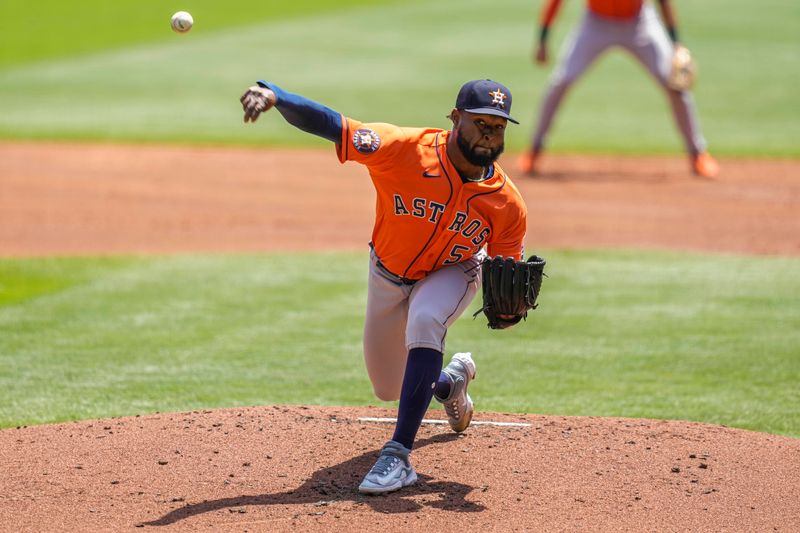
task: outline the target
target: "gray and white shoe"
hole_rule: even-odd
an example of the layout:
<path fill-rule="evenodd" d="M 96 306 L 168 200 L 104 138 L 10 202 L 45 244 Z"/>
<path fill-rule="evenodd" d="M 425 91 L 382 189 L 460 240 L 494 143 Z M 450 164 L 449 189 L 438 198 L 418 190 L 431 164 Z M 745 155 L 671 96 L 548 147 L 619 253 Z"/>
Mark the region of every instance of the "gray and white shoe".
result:
<path fill-rule="evenodd" d="M 448 365 L 442 370 L 451 378 L 451 389 L 448 398 L 441 398 L 434 396 L 437 400 L 443 404 L 451 428 L 456 432 L 463 432 L 470 425 L 474 410 L 474 405 L 466 390 L 471 380 L 475 379 L 476 367 L 470 352 L 465 353 L 456 353 Z"/>
<path fill-rule="evenodd" d="M 413 484 L 417 481 L 417 475 L 409 460 L 410 450 L 398 442 L 391 440 L 384 445 L 377 461 L 359 486 L 359 492 L 366 494 L 380 494 L 394 491 Z"/>

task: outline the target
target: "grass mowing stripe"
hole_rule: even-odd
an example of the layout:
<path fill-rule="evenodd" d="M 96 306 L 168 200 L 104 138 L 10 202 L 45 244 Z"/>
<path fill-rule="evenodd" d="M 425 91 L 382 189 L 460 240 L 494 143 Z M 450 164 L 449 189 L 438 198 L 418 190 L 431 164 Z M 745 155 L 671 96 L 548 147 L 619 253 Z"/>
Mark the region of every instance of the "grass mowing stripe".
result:
<path fill-rule="evenodd" d="M 96 277 L 129 265 L 137 260 L 118 258 L 86 259 L 58 258 L 43 258 L 39 259 L 23 259 L 0 261 L 0 308 L 19 302 L 29 302 L 39 297 L 61 292 L 71 287 L 91 281 Z"/>
<path fill-rule="evenodd" d="M 367 4 L 388 4 L 394 0 L 347 0 L 336 2 L 325 0 L 306 0 L 291 2 L 252 2 L 241 0 L 131 0 L 82 0 L 78 2 L 65 2 L 61 0 L 37 0 L 35 9 L 22 0 L 6 0 L 0 3 L 0 68 L 16 64 L 94 52 L 149 42 L 165 42 L 176 37 L 169 29 L 169 18 L 176 11 L 183 10 L 191 12 L 195 20 L 194 34 L 270 20 L 279 20 L 323 12 L 345 9 Z"/>
<path fill-rule="evenodd" d="M 355 405 L 376 404 L 361 361 L 361 340 L 365 300 L 366 254 L 332 254 L 143 257 L 108 260 L 89 259 L 1 260 L 0 275 L 25 283 L 25 273 L 51 289 L 7 298 L 8 284 L 0 285 L 0 404 L 0 427 L 161 411 L 262 404 L 300 404 Z M 488 330 L 482 317 L 473 321 L 467 314 L 452 327 L 447 352 L 472 351 L 481 370 L 470 390 L 480 410 L 572 415 L 621 416 L 696 420 L 800 437 L 800 391 L 800 311 L 795 296 L 800 290 L 800 259 L 789 258 L 718 256 L 647 252 L 547 251 L 548 273 L 539 308 L 524 325 L 501 333 Z M 325 265 L 325 269 L 308 270 L 307 265 Z"/>
<path fill-rule="evenodd" d="M 514 92 L 514 113 L 523 125 L 508 129 L 507 150 L 526 147 L 550 70 L 533 67 L 529 61 L 537 8 L 525 0 L 498 0 L 488 12 L 484 0 L 442 0 L 438 2 L 380 4 L 277 21 L 253 21 L 252 25 L 189 34 L 78 58 L 41 62 L 0 70 L 0 139 L 59 139 L 283 145 L 324 145 L 323 141 L 288 126 L 277 115 L 248 128 L 242 124 L 238 96 L 255 78 L 265 77 L 359 119 L 417 126 L 450 127 L 444 116 L 451 107 L 458 87 L 464 80 L 488 76 L 505 82 Z M 700 61 L 700 78 L 695 95 L 704 132 L 715 154 L 800 157 L 800 109 L 794 103 L 800 72 L 794 67 L 800 58 L 791 20 L 797 20 L 798 4 L 772 0 L 763 8 L 745 0 L 708 0 L 680 3 L 681 33 Z M 682 146 L 662 91 L 633 60 L 620 52 L 603 57 L 572 91 L 557 118 L 549 143 L 554 151 L 582 150 L 629 153 L 682 153 Z M 582 2 L 567 2 L 552 33 L 553 52 L 572 29 L 582 9 Z M 502 28 L 503 39 L 476 38 L 488 29 Z M 751 24 L 756 9 L 761 20 L 767 16 L 770 24 Z M 268 51 L 254 60 L 253 50 Z"/>

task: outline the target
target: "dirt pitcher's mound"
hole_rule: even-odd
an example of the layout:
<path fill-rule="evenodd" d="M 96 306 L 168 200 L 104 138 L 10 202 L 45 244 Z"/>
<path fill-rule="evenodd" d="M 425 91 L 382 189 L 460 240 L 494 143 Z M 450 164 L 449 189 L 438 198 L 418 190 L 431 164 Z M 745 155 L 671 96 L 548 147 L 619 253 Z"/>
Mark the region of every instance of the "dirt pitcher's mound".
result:
<path fill-rule="evenodd" d="M 181 530 L 249 531 L 380 531 L 423 530 L 452 531 L 800 531 L 800 440 L 704 424 L 668 421 L 478 413 L 476 422 L 498 421 L 524 424 L 519 426 L 472 425 L 463 436 L 452 433 L 447 426 L 424 424 L 411 459 L 419 474 L 419 484 L 388 496 L 361 496 L 356 487 L 391 433 L 391 425 L 359 420 L 363 417 L 392 417 L 393 411 L 371 408 L 273 406 L 144 416 L 0 430 L 0 531 L 76 530 L 87 531 L 169 527 Z"/>

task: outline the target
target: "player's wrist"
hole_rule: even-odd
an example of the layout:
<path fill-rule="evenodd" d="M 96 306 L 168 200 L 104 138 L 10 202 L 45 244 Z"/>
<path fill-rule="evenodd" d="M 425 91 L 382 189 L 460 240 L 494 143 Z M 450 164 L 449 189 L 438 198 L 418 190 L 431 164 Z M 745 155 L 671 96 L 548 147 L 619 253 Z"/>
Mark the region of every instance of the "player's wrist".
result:
<path fill-rule="evenodd" d="M 677 29 L 674 27 L 667 27 L 667 32 L 673 44 L 677 44 L 678 42 L 678 36 Z"/>
<path fill-rule="evenodd" d="M 268 92 L 264 93 L 267 97 L 271 106 L 275 106 L 281 99 L 280 96 L 283 91 L 281 88 L 276 85 L 270 83 L 263 80 L 258 80 L 257 85 Z"/>
<path fill-rule="evenodd" d="M 546 44 L 549 32 L 549 27 L 547 26 L 543 26 L 540 28 L 539 37 L 539 42 L 540 46 L 545 46 Z"/>

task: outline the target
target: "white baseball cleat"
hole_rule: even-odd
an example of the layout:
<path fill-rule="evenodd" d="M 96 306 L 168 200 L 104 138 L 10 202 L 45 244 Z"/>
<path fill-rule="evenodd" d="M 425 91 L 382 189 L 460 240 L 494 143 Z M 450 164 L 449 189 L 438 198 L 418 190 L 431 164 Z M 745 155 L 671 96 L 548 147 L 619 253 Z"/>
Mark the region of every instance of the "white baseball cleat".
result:
<path fill-rule="evenodd" d="M 413 484 L 417 481 L 417 475 L 409 460 L 410 451 L 398 442 L 391 440 L 384 445 L 377 461 L 359 486 L 359 492 L 366 494 L 380 494 L 394 491 Z"/>
<path fill-rule="evenodd" d="M 437 400 L 443 404 L 451 428 L 457 433 L 463 432 L 470 425 L 474 410 L 474 405 L 466 390 L 471 380 L 475 379 L 476 367 L 470 352 L 455 354 L 449 364 L 443 370 L 451 380 L 451 389 L 448 398 L 444 399 L 434 396 Z"/>

